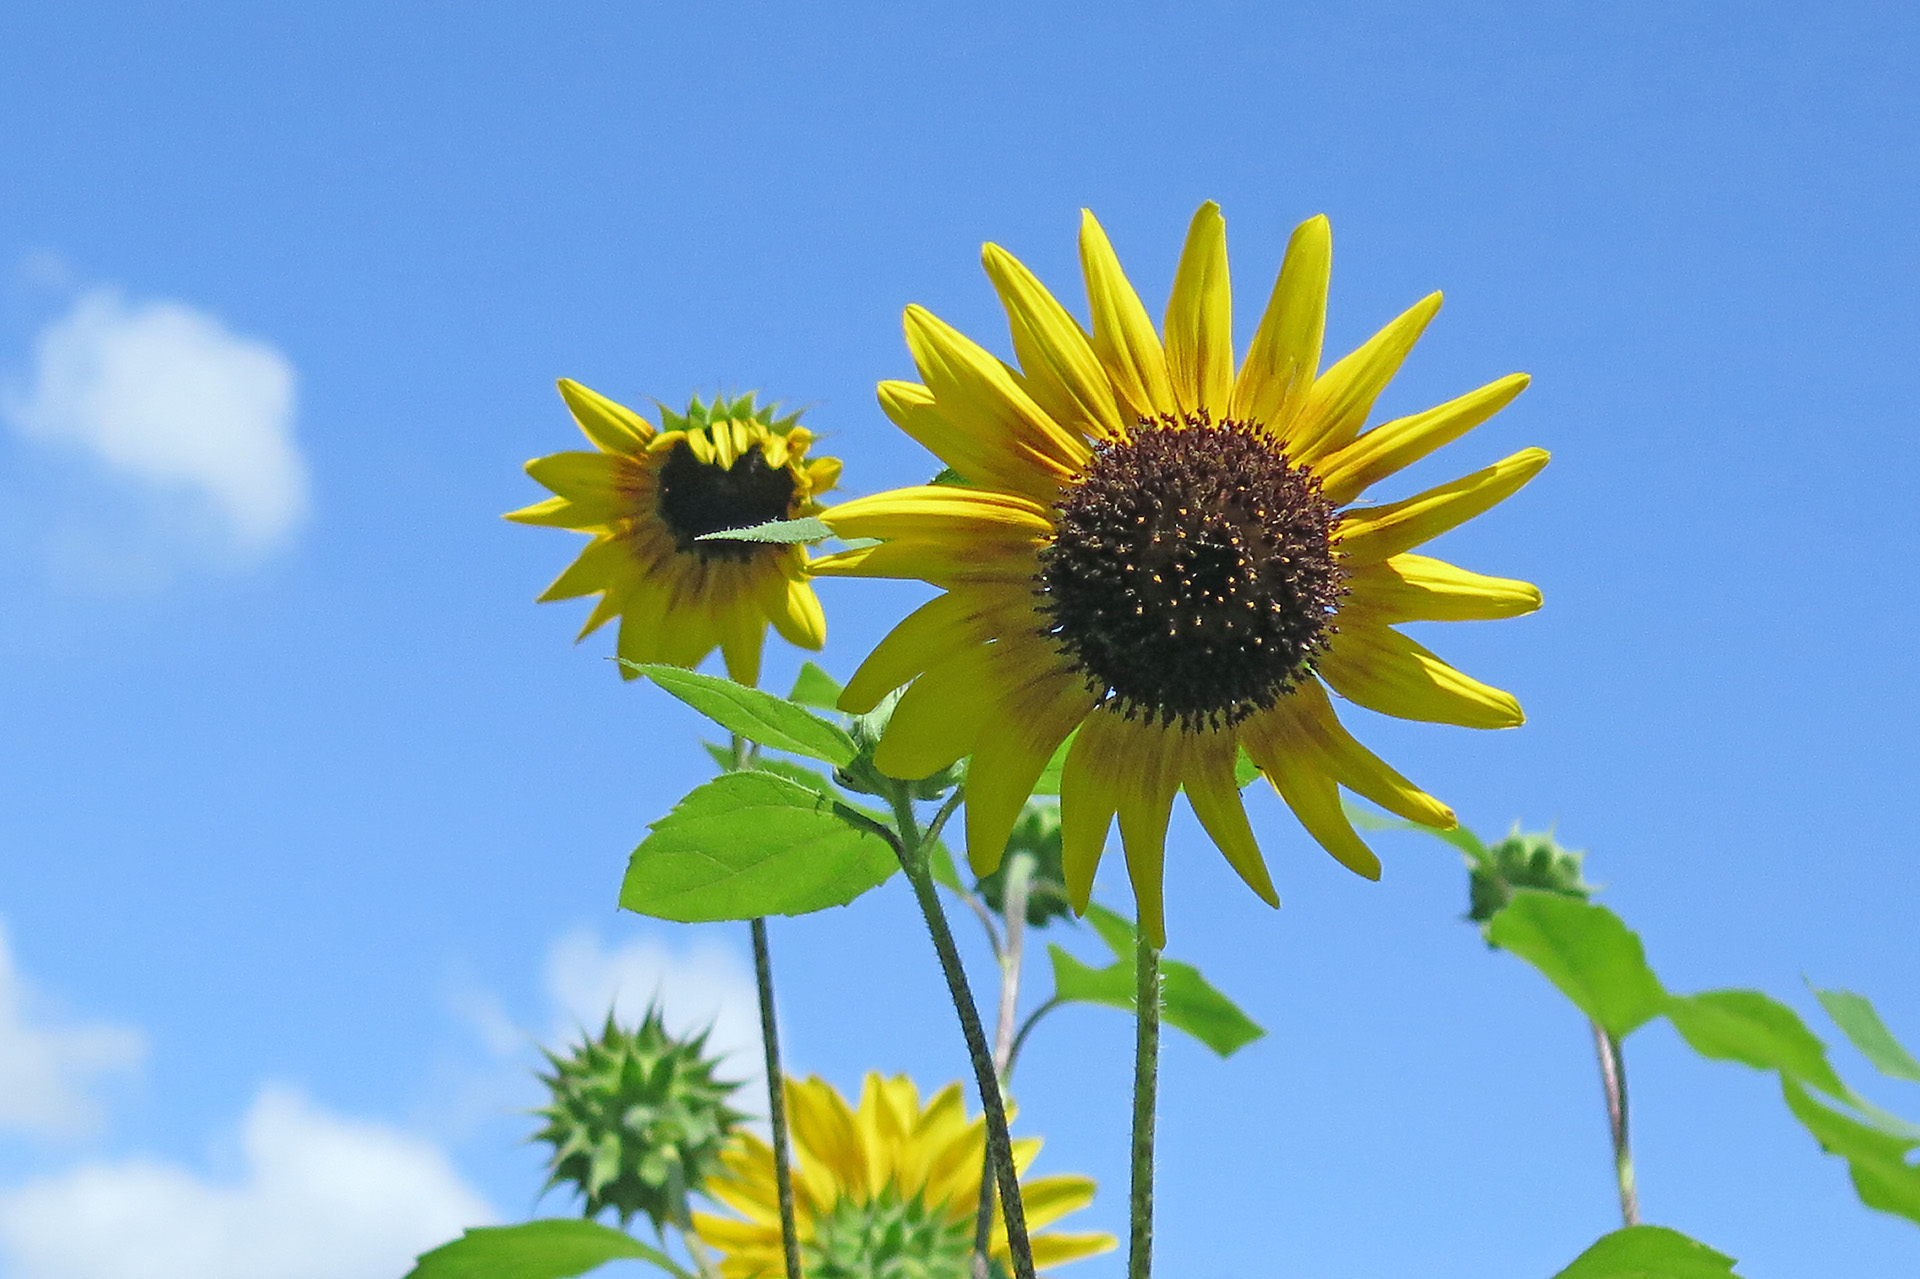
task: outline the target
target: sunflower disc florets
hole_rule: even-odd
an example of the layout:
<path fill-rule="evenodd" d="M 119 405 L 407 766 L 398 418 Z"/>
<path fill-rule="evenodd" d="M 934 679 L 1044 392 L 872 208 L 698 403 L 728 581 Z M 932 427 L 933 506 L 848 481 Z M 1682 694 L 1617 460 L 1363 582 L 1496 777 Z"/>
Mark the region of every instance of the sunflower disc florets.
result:
<path fill-rule="evenodd" d="M 552 1104 L 535 1112 L 547 1122 L 534 1138 L 552 1147 L 547 1188 L 569 1183 L 583 1199 L 583 1215 L 591 1219 L 611 1207 L 624 1227 L 635 1215 L 645 1215 L 658 1231 L 667 1223 L 684 1224 L 688 1218 L 688 1194 L 701 1188 L 743 1115 L 725 1103 L 740 1084 L 715 1078 L 717 1061 L 706 1055 L 707 1032 L 682 1040 L 667 1033 L 658 1008 L 650 1008 L 638 1029 L 627 1031 L 610 1016 L 598 1038 L 589 1036 L 566 1057 L 546 1053 L 553 1072 L 539 1076 L 551 1093 Z"/>

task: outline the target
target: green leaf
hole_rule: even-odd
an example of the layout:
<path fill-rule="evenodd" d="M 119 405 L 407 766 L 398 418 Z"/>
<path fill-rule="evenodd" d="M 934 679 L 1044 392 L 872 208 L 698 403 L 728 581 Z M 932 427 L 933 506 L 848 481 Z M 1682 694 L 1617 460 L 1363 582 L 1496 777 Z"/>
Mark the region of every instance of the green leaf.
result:
<path fill-rule="evenodd" d="M 805 517 L 799 519 L 770 521 L 761 524 L 700 535 L 696 540 L 705 541 L 722 540 L 788 544 L 818 542 L 834 536 L 833 530 L 824 522 L 816 517 Z"/>
<path fill-rule="evenodd" d="M 1491 865 L 1491 853 L 1475 833 L 1463 826 L 1444 829 L 1386 816 L 1343 798 L 1342 804 L 1348 818 L 1358 828 L 1371 831 L 1411 831 L 1426 834 L 1452 845 L 1466 857 L 1471 868 Z"/>
<path fill-rule="evenodd" d="M 733 681 L 668 665 L 622 662 L 728 730 L 766 747 L 803 755 L 840 766 L 852 761 L 855 751 L 850 737 L 839 727 L 786 700 Z"/>
<path fill-rule="evenodd" d="M 1562 896 L 1530 890 L 1518 890 L 1510 904 L 1492 918 L 1488 940 L 1531 963 L 1583 1011 L 1618 1040 L 1663 1011 L 1667 998 L 1657 977 L 1647 965 L 1640 940 L 1607 908 Z"/>
<path fill-rule="evenodd" d="M 1791 1077 L 1783 1075 L 1780 1080 L 1787 1106 L 1827 1152 L 1847 1159 L 1857 1196 L 1867 1206 L 1920 1223 L 1920 1170 L 1907 1161 L 1912 1151 L 1920 1147 L 1920 1141 L 1891 1135 L 1834 1111 L 1817 1101 Z"/>
<path fill-rule="evenodd" d="M 1879 1072 L 1889 1077 L 1920 1083 L 1920 1064 L 1891 1033 L 1867 998 L 1849 991 L 1814 988 L 1814 993 L 1827 1013 L 1850 1041 Z"/>
<path fill-rule="evenodd" d="M 1061 779 L 1064 764 L 1076 734 L 1070 734 L 1067 739 L 1060 744 L 1044 768 L 1031 793 L 1038 796 L 1056 796 L 1060 793 Z"/>
<path fill-rule="evenodd" d="M 1231 1000 L 1208 983 L 1192 964 L 1162 960 L 1162 1020 L 1194 1038 L 1224 1058 L 1264 1035 L 1265 1031 L 1245 1015 Z M 1092 903 L 1086 917 L 1116 956 L 1116 963 L 1098 970 L 1076 959 L 1057 944 L 1049 947 L 1055 982 L 1055 997 L 1063 1001 L 1099 1004 L 1134 1012 L 1136 1001 L 1134 926 L 1115 912 Z"/>
<path fill-rule="evenodd" d="M 1639 1225 L 1612 1232 L 1592 1245 L 1553 1279 L 1737 1279 L 1734 1260 L 1676 1231 L 1664 1227 Z"/>
<path fill-rule="evenodd" d="M 1807 1083 L 1841 1100 L 1851 1100 L 1852 1094 L 1827 1061 L 1825 1045 L 1809 1031 L 1794 1010 L 1755 990 L 1726 989 L 1670 998 L 1664 1010 L 1677 1031 L 1696 1052 L 1713 1059 L 1735 1061 L 1761 1070 L 1772 1070 Z"/>
<path fill-rule="evenodd" d="M 651 826 L 649 835 L 633 853 L 620 896 L 620 905 L 642 914 L 683 922 L 749 919 L 765 915 L 797 915 L 847 903 L 886 880 L 899 866 L 891 848 L 849 807 L 793 781 L 759 769 L 725 774 L 692 791 L 665 817 Z"/>
<path fill-rule="evenodd" d="M 927 483 L 934 486 L 970 487 L 969 482 L 954 467 L 946 466 Z"/>
<path fill-rule="evenodd" d="M 837 710 L 837 702 L 843 687 L 818 665 L 807 660 L 801 666 L 792 689 L 788 696 L 789 701 L 802 705 L 829 710 Z"/>
<path fill-rule="evenodd" d="M 650 1262 L 680 1279 L 689 1279 L 684 1270 L 665 1255 L 624 1232 L 592 1221 L 579 1219 L 542 1219 L 511 1226 L 467 1229 L 461 1238 L 421 1255 L 405 1279 L 571 1279 L 614 1260 L 632 1258 Z"/>

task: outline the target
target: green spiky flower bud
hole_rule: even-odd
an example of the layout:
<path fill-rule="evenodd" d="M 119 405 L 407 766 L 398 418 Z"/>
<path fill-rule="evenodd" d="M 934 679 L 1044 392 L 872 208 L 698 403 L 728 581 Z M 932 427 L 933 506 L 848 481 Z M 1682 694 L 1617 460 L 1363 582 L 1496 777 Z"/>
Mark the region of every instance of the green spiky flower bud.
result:
<path fill-rule="evenodd" d="M 1505 839 L 1487 848 L 1484 859 L 1470 859 L 1470 908 L 1466 919 L 1484 926 L 1512 900 L 1515 889 L 1531 889 L 1587 901 L 1598 886 L 1586 882 L 1583 877 L 1584 853 L 1560 847 L 1549 832 L 1519 832 L 1517 825 Z"/>
<path fill-rule="evenodd" d="M 546 1052 L 553 1073 L 538 1076 L 551 1092 L 551 1105 L 534 1112 L 547 1121 L 533 1139 L 550 1145 L 548 1189 L 565 1182 L 583 1198 L 583 1216 L 592 1219 L 609 1207 L 616 1211 L 623 1229 L 636 1214 L 648 1217 L 658 1234 L 667 1223 L 684 1227 L 689 1218 L 688 1195 L 701 1189 L 742 1116 L 725 1103 L 740 1084 L 715 1078 L 718 1062 L 705 1054 L 708 1031 L 682 1041 L 667 1032 L 656 1004 L 633 1032 L 618 1026 L 611 1013 L 599 1037 L 588 1036 L 565 1057 Z"/>

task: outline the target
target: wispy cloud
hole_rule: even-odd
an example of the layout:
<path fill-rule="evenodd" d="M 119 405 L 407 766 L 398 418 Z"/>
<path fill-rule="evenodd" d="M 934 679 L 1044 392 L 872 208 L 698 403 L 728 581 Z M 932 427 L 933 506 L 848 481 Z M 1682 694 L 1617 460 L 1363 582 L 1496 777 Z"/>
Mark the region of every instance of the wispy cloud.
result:
<path fill-rule="evenodd" d="M 71 1136 L 97 1129 L 105 1116 L 95 1088 L 103 1078 L 133 1070 L 146 1054 L 145 1036 L 131 1028 L 101 1023 L 63 1021 L 52 1016 L 41 997 L 17 970 L 4 927 L 0 924 L 0 1130 L 43 1136 Z"/>
<path fill-rule="evenodd" d="M 270 1087 L 260 1093 L 241 1126 L 244 1173 L 232 1184 L 217 1183 L 176 1165 L 145 1159 L 89 1163 L 0 1195 L 0 1239 L 10 1255 L 14 1279 L 391 1279 L 409 1269 L 414 1255 L 494 1218 L 489 1206 L 465 1185 L 440 1151 L 429 1143 L 386 1127 L 329 1115 L 295 1092 Z"/>
<path fill-rule="evenodd" d="M 296 374 L 289 359 L 269 342 L 236 334 L 210 314 L 180 301 L 130 300 L 113 288 L 95 288 L 38 333 L 28 375 L 14 378 L 0 401 L 0 415 L 23 440 L 78 453 L 152 499 L 150 510 L 167 513 L 197 541 L 242 562 L 253 561 L 284 544 L 310 510 L 308 467 L 295 438 Z"/>
<path fill-rule="evenodd" d="M 714 937 L 694 937 L 683 950 L 649 935 L 609 948 L 594 930 L 584 928 L 562 936 L 551 947 L 546 964 L 546 985 L 557 1014 L 551 1045 L 576 1040 L 581 1028 L 597 1031 L 611 1010 L 625 1024 L 637 1024 L 652 1003 L 659 1003 L 668 1028 L 679 1035 L 711 1028 L 708 1052 L 725 1057 L 732 1078 L 764 1082 L 755 982 L 745 955 Z M 758 1095 L 758 1089 L 742 1089 L 742 1098 Z"/>

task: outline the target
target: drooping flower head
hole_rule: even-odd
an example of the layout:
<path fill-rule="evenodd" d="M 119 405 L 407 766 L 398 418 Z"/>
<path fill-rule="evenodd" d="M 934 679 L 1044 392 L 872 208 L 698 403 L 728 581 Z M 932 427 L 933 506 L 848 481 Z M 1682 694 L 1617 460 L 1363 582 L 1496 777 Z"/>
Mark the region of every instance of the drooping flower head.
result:
<path fill-rule="evenodd" d="M 960 1083 L 951 1084 L 922 1106 L 916 1086 L 904 1075 L 889 1079 L 869 1073 L 856 1109 L 823 1079 L 789 1080 L 786 1091 L 794 1149 L 793 1186 L 803 1274 L 812 1279 L 968 1279 L 984 1157 L 984 1122 L 966 1117 Z M 766 1144 L 744 1132 L 722 1157 L 722 1170 L 708 1179 L 705 1193 L 739 1213 L 740 1219 L 696 1212 L 692 1221 L 698 1238 L 719 1251 L 724 1279 L 774 1279 L 785 1274 L 773 1154 Z M 1089 1178 L 1059 1175 L 1021 1181 L 1035 1265 L 1049 1267 L 1110 1250 L 1117 1242 L 1107 1234 L 1047 1231 L 1043 1228 L 1090 1204 L 1096 1187 Z M 996 1208 L 991 1250 L 999 1271 L 1010 1273 L 1010 1246 Z M 1038 1138 L 1013 1141 L 1015 1163 L 1023 1174 L 1041 1146 Z"/>
<path fill-rule="evenodd" d="M 580 638 L 619 616 L 618 654 L 629 661 L 694 667 L 720 646 L 729 675 L 741 684 L 757 683 L 766 624 L 799 647 L 818 650 L 824 642 L 825 617 L 806 576 L 806 553 L 802 546 L 719 539 L 702 540 L 702 535 L 814 514 L 818 495 L 836 485 L 840 460 L 806 456 L 813 437 L 794 414 L 780 417 L 751 394 L 706 405 L 696 396 L 683 416 L 661 407 L 661 426 L 569 379 L 558 386 L 576 422 L 596 451 L 558 453 L 527 462 L 527 472 L 557 496 L 507 515 L 517 522 L 574 529 L 593 536 L 576 561 L 539 597 L 542 602 L 599 594 Z"/>
<path fill-rule="evenodd" d="M 1080 246 L 1092 326 L 1087 332 L 1016 258 L 989 243 L 983 261 L 1010 319 L 1016 370 L 916 305 L 905 312 L 906 337 L 923 383 L 882 382 L 879 401 L 892 420 L 956 471 L 964 482 L 897 490 L 839 505 L 823 516 L 840 536 L 882 541 L 815 561 L 815 573 L 921 579 L 944 590 L 884 638 L 846 687 L 842 708 L 859 713 L 908 680 L 875 761 L 895 777 L 917 778 L 968 755 L 967 846 L 976 872 L 989 872 L 1046 761 L 1073 734 L 1062 778 L 1063 867 L 1077 909 L 1084 909 L 1108 832 L 1117 814 L 1143 929 L 1162 943 L 1164 838 L 1175 793 L 1185 790 L 1196 817 L 1249 887 L 1274 906 L 1279 902 L 1242 806 L 1234 771 L 1244 750 L 1318 842 L 1352 871 L 1376 879 L 1381 867 L 1341 812 L 1340 785 L 1416 822 L 1451 827 L 1454 814 L 1362 747 L 1338 722 L 1326 689 L 1385 714 L 1485 729 L 1520 724 L 1514 698 L 1462 674 L 1393 628 L 1401 622 L 1506 618 L 1536 609 L 1540 594 L 1528 583 L 1480 576 L 1412 551 L 1519 490 L 1548 460 L 1531 448 L 1449 484 L 1385 505 L 1352 505 L 1368 488 L 1483 422 L 1525 388 L 1526 375 L 1507 376 L 1435 408 L 1365 429 L 1373 404 L 1441 303 L 1431 294 L 1323 373 L 1320 364 L 1331 250 L 1327 220 L 1317 217 L 1296 229 L 1262 320 L 1236 366 L 1224 222 L 1211 202 L 1196 213 L 1177 269 L 1162 340 L 1092 214 L 1083 214 Z"/>

